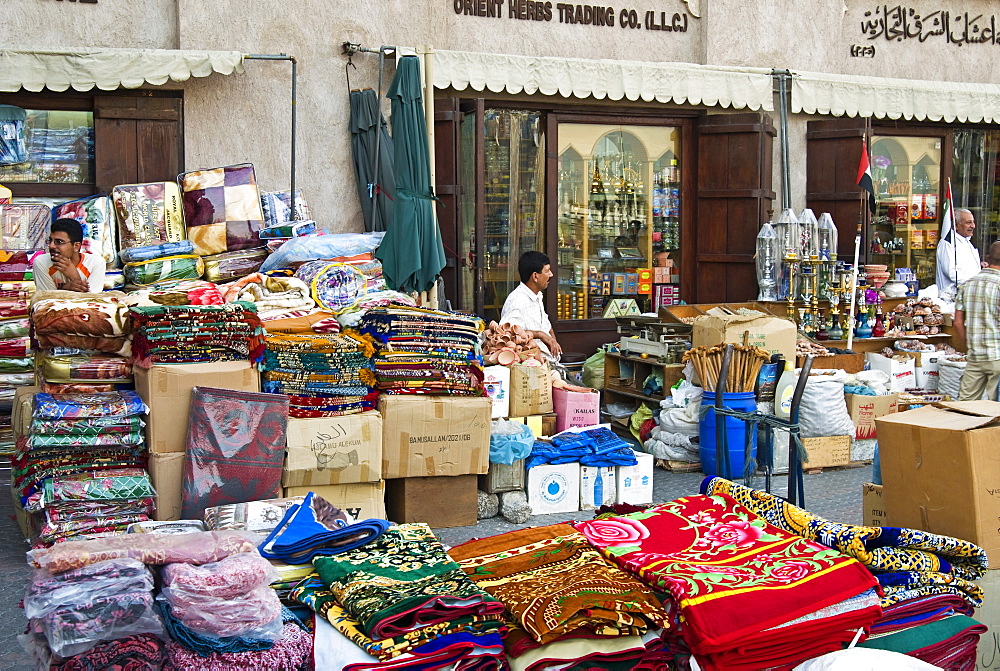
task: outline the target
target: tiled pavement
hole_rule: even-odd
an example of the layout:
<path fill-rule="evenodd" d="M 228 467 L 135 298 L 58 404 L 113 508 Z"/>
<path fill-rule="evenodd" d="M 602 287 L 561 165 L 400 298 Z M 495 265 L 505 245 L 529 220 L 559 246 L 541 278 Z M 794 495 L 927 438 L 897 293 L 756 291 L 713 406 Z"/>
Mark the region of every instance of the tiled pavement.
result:
<path fill-rule="evenodd" d="M 26 547 L 14 519 L 11 498 L 6 491 L 0 495 L 0 623 L 0 669 L 11 671 L 26 671 L 34 668 L 30 658 L 21 648 L 15 638 L 24 628 L 24 617 L 19 605 L 30 570 L 25 561 Z M 830 520 L 853 524 L 861 523 L 861 483 L 871 481 L 872 467 L 831 470 L 805 477 L 806 508 Z M 499 517 L 482 521 L 474 526 L 438 530 L 438 535 L 447 546 L 455 545 L 471 538 L 490 536 L 524 526 L 537 526 L 575 519 L 587 519 L 593 515 L 589 511 L 572 514 L 555 514 L 534 516 L 526 525 L 513 525 Z M 654 478 L 654 494 L 658 502 L 696 493 L 703 477 L 701 473 L 676 474 L 657 469 Z M 781 494 L 785 491 L 785 477 L 776 476 L 773 492 Z"/>

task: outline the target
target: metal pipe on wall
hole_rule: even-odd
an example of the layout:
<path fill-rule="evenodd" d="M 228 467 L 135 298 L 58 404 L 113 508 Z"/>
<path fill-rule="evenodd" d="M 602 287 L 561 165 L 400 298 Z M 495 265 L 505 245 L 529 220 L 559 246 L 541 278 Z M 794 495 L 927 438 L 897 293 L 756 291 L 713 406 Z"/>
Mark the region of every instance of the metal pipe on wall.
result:
<path fill-rule="evenodd" d="M 292 56 L 283 53 L 279 54 L 252 54 L 244 55 L 244 60 L 284 61 L 288 61 L 292 64 L 291 81 L 291 111 L 290 170 L 290 196 L 292 220 L 298 219 L 298 211 L 295 205 L 296 177 L 296 166 L 297 106 L 297 60 Z"/>
<path fill-rule="evenodd" d="M 779 109 L 779 119 L 780 139 L 779 143 L 781 159 L 782 198 L 781 196 L 782 209 L 791 208 L 789 151 L 788 132 L 788 82 L 791 78 L 792 74 L 789 70 L 773 69 L 772 74 L 778 85 Z"/>

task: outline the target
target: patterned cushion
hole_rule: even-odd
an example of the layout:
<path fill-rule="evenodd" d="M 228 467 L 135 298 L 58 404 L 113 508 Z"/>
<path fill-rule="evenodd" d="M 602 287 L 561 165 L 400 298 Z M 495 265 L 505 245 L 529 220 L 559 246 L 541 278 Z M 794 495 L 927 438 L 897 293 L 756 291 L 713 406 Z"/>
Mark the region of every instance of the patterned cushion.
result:
<path fill-rule="evenodd" d="M 184 209 L 188 235 L 193 244 L 195 253 L 203 256 L 261 246 L 259 232 L 264 226 L 264 218 L 253 166 L 250 163 L 181 174 L 178 178 L 183 194 Z"/>

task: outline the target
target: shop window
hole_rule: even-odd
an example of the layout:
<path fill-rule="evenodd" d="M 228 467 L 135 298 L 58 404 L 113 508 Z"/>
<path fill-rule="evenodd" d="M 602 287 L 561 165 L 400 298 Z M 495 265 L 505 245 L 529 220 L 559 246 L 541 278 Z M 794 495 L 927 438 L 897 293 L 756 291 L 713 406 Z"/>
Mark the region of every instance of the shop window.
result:
<path fill-rule="evenodd" d="M 18 132 L 23 133 L 23 139 L 27 152 L 26 160 L 22 162 L 0 165 L 0 183 L 11 184 L 94 184 L 94 116 L 92 111 L 78 111 L 27 109 L 25 119 Z"/>
<path fill-rule="evenodd" d="M 586 320 L 613 316 L 615 311 L 627 310 L 633 304 L 640 311 L 650 311 L 679 299 L 681 195 L 680 129 L 675 127 L 560 123 L 558 127 L 558 284 L 557 317 L 561 320 Z"/>
<path fill-rule="evenodd" d="M 955 208 L 966 208 L 972 211 L 977 223 L 972 240 L 983 255 L 991 243 L 1000 238 L 1000 165 L 1000 130 L 960 130 L 954 132 L 952 189 Z"/>

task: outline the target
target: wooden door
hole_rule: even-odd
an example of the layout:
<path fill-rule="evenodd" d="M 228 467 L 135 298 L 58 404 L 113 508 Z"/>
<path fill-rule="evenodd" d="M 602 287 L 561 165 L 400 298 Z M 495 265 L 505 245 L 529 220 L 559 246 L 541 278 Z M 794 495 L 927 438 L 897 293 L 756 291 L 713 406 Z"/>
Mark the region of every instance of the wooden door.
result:
<path fill-rule="evenodd" d="M 436 98 L 434 124 L 435 152 L 435 193 L 439 199 L 436 204 L 438 221 L 446 254 L 446 267 L 440 272 L 444 283 L 445 295 L 455 309 L 459 308 L 459 268 L 467 265 L 467 260 L 458 256 L 456 250 L 460 249 L 460 219 L 462 196 L 459 174 L 460 154 L 460 123 L 462 116 L 457 98 Z"/>
<path fill-rule="evenodd" d="M 867 120 L 863 118 L 810 121 L 807 127 L 807 155 L 806 204 L 818 217 L 824 212 L 830 213 L 838 230 L 838 258 L 852 263 L 858 222 L 864 223 L 869 215 L 866 202 L 860 199 L 861 191 L 857 184 L 857 175 L 863 143 L 866 136 Z M 864 245 L 861 251 L 862 263 L 866 257 Z"/>
<path fill-rule="evenodd" d="M 756 299 L 757 291 L 754 257 L 757 232 L 773 207 L 775 196 L 772 186 L 772 148 L 775 129 L 768 115 L 761 113 L 730 114 L 701 117 L 698 127 L 697 206 L 695 236 L 696 261 L 694 291 L 689 293 L 688 302 L 705 303 L 739 302 Z"/>
<path fill-rule="evenodd" d="M 183 103 L 180 97 L 124 96 L 97 96 L 94 101 L 95 165 L 96 186 L 99 192 L 108 193 L 114 185 L 161 181 L 173 181 L 183 169 Z"/>

